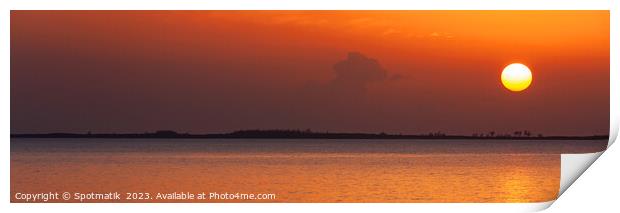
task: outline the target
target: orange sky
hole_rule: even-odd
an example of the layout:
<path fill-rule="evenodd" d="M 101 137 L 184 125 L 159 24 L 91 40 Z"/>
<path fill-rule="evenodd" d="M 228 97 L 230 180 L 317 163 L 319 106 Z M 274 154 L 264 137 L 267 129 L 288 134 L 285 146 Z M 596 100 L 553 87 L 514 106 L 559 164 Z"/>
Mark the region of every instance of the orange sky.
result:
<path fill-rule="evenodd" d="M 609 122 L 609 11 L 11 11 L 11 128 L 13 133 L 62 131 L 129 132 L 162 129 L 196 132 L 220 132 L 240 129 L 293 128 L 339 131 L 413 133 L 440 131 L 457 134 L 470 134 L 474 132 L 528 130 L 545 134 L 576 135 L 607 134 Z M 530 88 L 520 93 L 513 93 L 503 88 L 499 79 L 501 68 L 513 62 L 522 62 L 531 68 L 534 80 Z M 360 53 L 361 65 L 346 65 L 358 59 L 347 58 L 350 52 Z M 340 61 L 344 64 L 342 69 L 335 67 Z M 380 68 L 373 67 L 373 58 Z"/>

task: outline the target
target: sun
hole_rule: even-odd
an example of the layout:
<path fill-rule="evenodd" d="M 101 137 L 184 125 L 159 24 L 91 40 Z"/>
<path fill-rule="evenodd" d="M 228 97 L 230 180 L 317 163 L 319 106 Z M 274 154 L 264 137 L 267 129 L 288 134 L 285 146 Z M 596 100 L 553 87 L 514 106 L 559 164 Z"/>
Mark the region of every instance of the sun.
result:
<path fill-rule="evenodd" d="M 509 90 L 515 92 L 519 92 L 527 89 L 530 85 L 532 81 L 532 74 L 529 68 L 523 64 L 519 63 L 512 63 L 504 68 L 501 75 L 501 80 L 503 85 Z"/>

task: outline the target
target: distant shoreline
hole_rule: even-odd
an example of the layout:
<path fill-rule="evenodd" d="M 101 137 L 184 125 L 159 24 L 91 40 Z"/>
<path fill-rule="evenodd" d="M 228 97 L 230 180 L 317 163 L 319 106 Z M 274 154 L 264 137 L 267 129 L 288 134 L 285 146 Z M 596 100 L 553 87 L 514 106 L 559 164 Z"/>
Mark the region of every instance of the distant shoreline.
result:
<path fill-rule="evenodd" d="M 508 136 L 504 135 L 498 136 L 476 136 L 454 135 L 438 134 L 416 135 L 409 135 L 378 133 L 380 134 L 370 133 L 325 133 L 305 131 L 259 130 L 243 130 L 229 133 L 217 134 L 201 134 L 179 133 L 172 131 L 159 131 L 151 133 L 124 133 L 120 134 L 112 133 L 54 133 L 32 134 L 11 134 L 10 138 L 108 138 L 112 139 L 116 138 L 123 139 L 168 139 L 172 138 L 179 139 L 455 139 L 490 140 L 608 140 L 609 136 L 605 135 L 579 136 Z"/>

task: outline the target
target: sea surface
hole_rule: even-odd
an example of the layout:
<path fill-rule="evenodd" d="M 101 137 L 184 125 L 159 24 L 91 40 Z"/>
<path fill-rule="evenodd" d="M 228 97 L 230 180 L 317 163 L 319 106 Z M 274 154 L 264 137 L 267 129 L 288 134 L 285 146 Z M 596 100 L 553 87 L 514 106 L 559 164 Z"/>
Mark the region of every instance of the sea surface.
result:
<path fill-rule="evenodd" d="M 83 200 L 82 202 L 539 202 L 553 200 L 558 196 L 560 173 L 560 154 L 597 152 L 605 149 L 607 141 L 463 140 L 382 140 L 270 139 L 39 139 L 11 138 L 11 202 L 25 202 L 13 196 L 17 193 L 45 193 L 49 192 L 90 193 L 118 192 L 125 198 L 130 195 L 141 199 L 101 200 Z M 227 199 L 163 199 L 155 198 L 158 194 L 174 196 L 184 192 L 194 194 L 206 193 L 231 194 L 274 194 L 270 199 L 250 199 L 246 197 Z M 80 202 L 72 198 L 68 200 L 55 200 L 49 202 Z M 149 198 L 144 200 L 144 193 L 149 193 Z"/>

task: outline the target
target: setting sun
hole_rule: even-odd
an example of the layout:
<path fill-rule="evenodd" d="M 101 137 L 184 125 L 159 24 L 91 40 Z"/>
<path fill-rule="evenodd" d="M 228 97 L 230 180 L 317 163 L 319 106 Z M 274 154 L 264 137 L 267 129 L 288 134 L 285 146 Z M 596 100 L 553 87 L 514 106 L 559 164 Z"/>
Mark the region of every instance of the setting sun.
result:
<path fill-rule="evenodd" d="M 531 83 L 532 79 L 532 73 L 528 67 L 520 63 L 514 63 L 505 67 L 502 72 L 501 77 L 502 84 L 509 90 L 515 92 L 523 91 L 529 87 Z"/>

